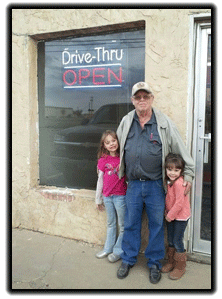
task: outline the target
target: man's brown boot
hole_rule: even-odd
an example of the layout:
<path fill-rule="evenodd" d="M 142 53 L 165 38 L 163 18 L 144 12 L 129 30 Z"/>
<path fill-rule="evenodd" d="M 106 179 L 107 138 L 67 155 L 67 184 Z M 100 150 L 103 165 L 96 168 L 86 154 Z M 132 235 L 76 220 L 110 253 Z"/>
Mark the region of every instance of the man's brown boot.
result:
<path fill-rule="evenodd" d="M 167 264 L 164 265 L 161 270 L 163 274 L 164 273 L 167 273 L 171 271 L 171 269 L 172 271 L 176 263 L 174 259 L 175 249 L 174 247 L 168 247 L 167 253 L 168 257 L 168 260 Z"/>
<path fill-rule="evenodd" d="M 170 274 L 169 277 L 174 280 L 180 279 L 185 272 L 186 270 L 186 262 L 187 258 L 186 255 L 186 251 L 182 253 L 175 252 L 175 253 L 174 257 L 176 264 L 173 270 Z"/>

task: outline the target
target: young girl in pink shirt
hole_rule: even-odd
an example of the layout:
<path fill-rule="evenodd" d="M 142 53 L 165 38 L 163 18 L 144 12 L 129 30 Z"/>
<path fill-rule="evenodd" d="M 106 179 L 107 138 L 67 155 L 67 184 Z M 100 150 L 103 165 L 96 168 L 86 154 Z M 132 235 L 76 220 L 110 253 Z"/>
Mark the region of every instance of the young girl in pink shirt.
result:
<path fill-rule="evenodd" d="M 122 251 L 121 245 L 124 231 L 124 221 L 126 205 L 125 200 L 127 185 L 124 177 L 120 180 L 118 176 L 120 160 L 119 153 L 119 143 L 115 132 L 109 130 L 104 132 L 101 138 L 98 156 L 98 162 L 97 166 L 98 170 L 98 177 L 96 193 L 96 206 L 99 211 L 103 211 L 105 205 L 107 216 L 107 232 L 106 241 L 103 250 L 96 254 L 96 258 L 103 258 L 108 256 L 108 260 L 111 262 L 115 262 L 120 259 L 120 255 Z M 117 220 L 119 227 L 119 234 L 117 238 Z"/>
<path fill-rule="evenodd" d="M 162 272 L 166 273 L 170 272 L 169 278 L 174 279 L 178 279 L 185 273 L 186 263 L 186 252 L 184 249 L 183 239 L 185 230 L 189 219 L 191 215 L 190 208 L 190 203 L 188 195 L 184 195 L 185 188 L 183 185 L 183 174 L 185 163 L 183 159 L 180 155 L 171 153 L 172 154 L 168 154 L 165 160 L 165 183 L 167 186 L 167 191 L 165 207 L 165 218 L 167 222 L 168 250 L 168 263 L 162 268 Z"/>

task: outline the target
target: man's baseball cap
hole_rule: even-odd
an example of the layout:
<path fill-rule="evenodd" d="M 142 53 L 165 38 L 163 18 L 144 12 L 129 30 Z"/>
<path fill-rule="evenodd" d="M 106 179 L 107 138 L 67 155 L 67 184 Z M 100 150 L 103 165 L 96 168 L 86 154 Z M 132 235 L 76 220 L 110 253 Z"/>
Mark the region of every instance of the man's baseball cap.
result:
<path fill-rule="evenodd" d="M 144 82 L 139 82 L 135 84 L 132 88 L 132 96 L 133 96 L 140 90 L 144 90 L 148 92 L 148 93 L 152 93 L 152 92 L 148 84 Z"/>

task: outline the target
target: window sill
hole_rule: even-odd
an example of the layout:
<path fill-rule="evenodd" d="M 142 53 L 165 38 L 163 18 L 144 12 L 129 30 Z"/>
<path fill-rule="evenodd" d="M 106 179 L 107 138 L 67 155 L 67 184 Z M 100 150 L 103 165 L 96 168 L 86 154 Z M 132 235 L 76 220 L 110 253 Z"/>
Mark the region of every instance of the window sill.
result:
<path fill-rule="evenodd" d="M 36 188 L 37 193 L 38 192 L 44 197 L 48 199 L 66 202 L 71 202 L 75 201 L 77 197 L 83 197 L 94 201 L 95 199 L 95 191 L 91 190 L 83 189 L 76 189 L 64 188 L 54 187 L 44 186 L 40 186 Z"/>

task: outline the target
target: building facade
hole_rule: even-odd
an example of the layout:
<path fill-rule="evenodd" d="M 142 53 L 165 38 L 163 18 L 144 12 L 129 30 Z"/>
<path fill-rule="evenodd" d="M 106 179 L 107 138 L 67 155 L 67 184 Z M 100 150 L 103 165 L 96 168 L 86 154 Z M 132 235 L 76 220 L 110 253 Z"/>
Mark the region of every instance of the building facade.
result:
<path fill-rule="evenodd" d="M 26 9 L 17 7 L 10 10 L 12 18 L 12 155 L 13 162 L 12 193 L 12 226 L 25 228 L 102 245 L 106 235 L 106 214 L 96 211 L 95 204 L 96 170 L 96 154 L 101 133 L 106 129 L 116 129 L 122 117 L 131 110 L 130 95 L 132 85 L 139 81 L 149 82 L 155 96 L 154 105 L 171 118 L 177 126 L 182 137 L 196 164 L 196 172 L 191 195 L 192 212 L 193 216 L 189 223 L 184 241 L 188 252 L 210 254 L 211 234 L 211 174 L 210 169 L 211 149 L 211 8 L 171 8 L 167 9 L 125 8 L 89 8 L 79 9 L 63 8 L 53 9 L 36 8 Z M 146 247 L 148 235 L 146 214 L 144 215 L 141 251 Z"/>

